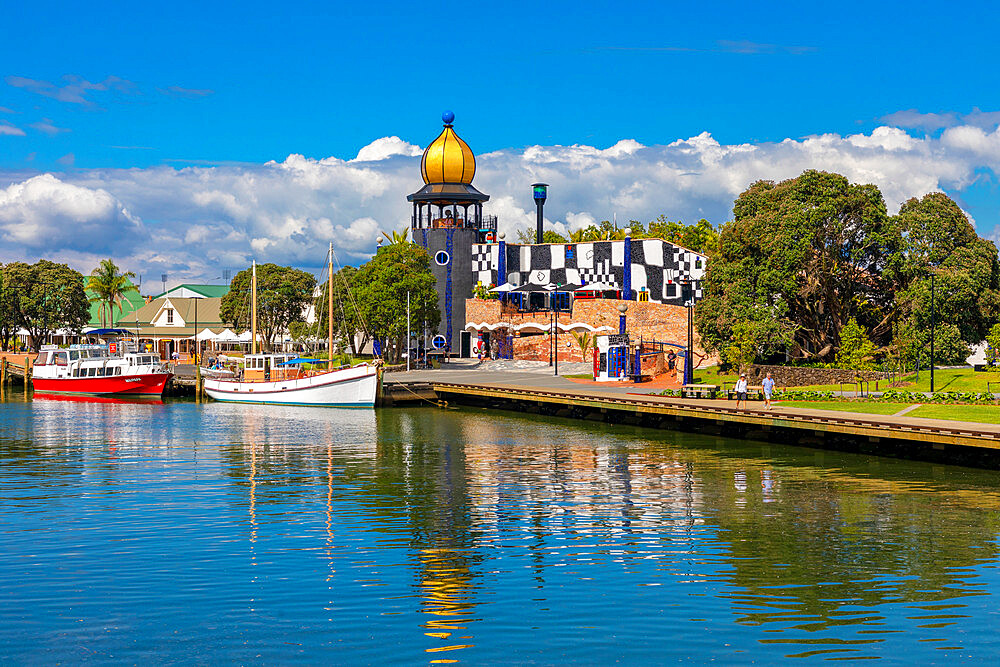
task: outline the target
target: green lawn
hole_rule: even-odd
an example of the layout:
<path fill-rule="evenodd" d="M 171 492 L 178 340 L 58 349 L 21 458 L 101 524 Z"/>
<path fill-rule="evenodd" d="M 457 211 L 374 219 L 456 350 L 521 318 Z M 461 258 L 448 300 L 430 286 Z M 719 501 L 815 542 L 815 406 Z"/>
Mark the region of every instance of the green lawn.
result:
<path fill-rule="evenodd" d="M 907 416 L 934 419 L 955 420 L 991 424 L 1000 424 L 1000 406 L 960 405 L 924 405 L 908 413 Z"/>
<path fill-rule="evenodd" d="M 976 372 L 971 369 L 940 369 L 935 371 L 935 392 L 983 392 L 987 391 L 1000 392 L 1000 372 Z M 924 369 L 920 374 L 918 382 L 915 374 L 910 374 L 899 387 L 890 387 L 886 382 L 880 381 L 877 386 L 879 391 L 891 388 L 909 391 L 930 391 L 930 372 Z M 794 389 L 821 391 L 836 391 L 842 388 L 847 391 L 857 390 L 857 386 L 850 384 L 817 385 L 798 387 Z M 875 383 L 871 383 L 868 388 L 875 391 Z"/>
<path fill-rule="evenodd" d="M 774 404 L 784 407 L 790 407 L 814 409 L 881 415 L 892 415 L 907 407 L 907 404 L 895 403 L 879 403 L 824 401 L 781 401 Z"/>
<path fill-rule="evenodd" d="M 693 373 L 695 384 L 713 384 L 722 387 L 725 383 L 734 384 L 738 377 L 735 373 L 728 373 L 720 374 L 718 365 L 702 368 L 696 368 Z M 683 375 L 683 367 L 681 367 L 681 375 Z M 677 362 L 682 362 L 679 358 Z"/>

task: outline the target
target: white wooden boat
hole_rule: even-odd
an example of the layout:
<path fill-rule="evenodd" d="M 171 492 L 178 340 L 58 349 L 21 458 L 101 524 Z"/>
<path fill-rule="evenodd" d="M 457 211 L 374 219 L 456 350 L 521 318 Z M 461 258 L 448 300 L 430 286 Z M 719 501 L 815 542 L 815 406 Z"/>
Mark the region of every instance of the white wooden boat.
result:
<path fill-rule="evenodd" d="M 378 370 L 376 366 L 365 364 L 309 374 L 291 366 L 287 372 L 278 365 L 289 359 L 286 355 L 247 355 L 246 366 L 243 379 L 228 379 L 208 378 L 204 379 L 204 389 L 209 396 L 216 400 L 232 402 L 339 407 L 373 407 L 378 386 Z"/>
<path fill-rule="evenodd" d="M 232 402 L 340 407 L 373 407 L 378 389 L 378 366 L 365 363 L 357 365 L 318 371 L 303 371 L 303 362 L 317 363 L 314 359 L 299 359 L 287 354 L 256 354 L 256 317 L 257 313 L 256 292 L 256 264 L 252 265 L 251 304 L 251 354 L 246 356 L 241 376 L 237 378 L 208 377 L 204 381 L 205 392 L 215 400 Z M 328 351 L 333 351 L 332 324 L 332 288 L 329 292 L 328 327 Z M 327 275 L 332 276 L 332 247 L 331 243 Z"/>

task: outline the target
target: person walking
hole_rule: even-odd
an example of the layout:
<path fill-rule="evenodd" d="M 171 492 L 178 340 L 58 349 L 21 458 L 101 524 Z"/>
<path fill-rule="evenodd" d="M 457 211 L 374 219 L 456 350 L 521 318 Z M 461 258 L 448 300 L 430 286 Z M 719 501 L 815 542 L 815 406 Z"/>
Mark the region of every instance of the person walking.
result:
<path fill-rule="evenodd" d="M 745 373 L 741 373 L 735 386 L 736 398 L 736 408 L 740 409 L 741 401 L 743 405 L 743 409 L 746 409 L 748 384 Z"/>
<path fill-rule="evenodd" d="M 762 382 L 762 388 L 765 400 L 765 409 L 770 410 L 772 406 L 772 398 L 775 382 L 770 372 L 768 372 L 765 378 Z"/>

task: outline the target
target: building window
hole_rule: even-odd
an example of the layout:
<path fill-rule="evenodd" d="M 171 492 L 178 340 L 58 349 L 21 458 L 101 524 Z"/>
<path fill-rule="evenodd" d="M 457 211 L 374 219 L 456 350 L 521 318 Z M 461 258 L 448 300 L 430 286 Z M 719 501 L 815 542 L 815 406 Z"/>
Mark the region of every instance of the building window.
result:
<path fill-rule="evenodd" d="M 445 251 L 438 251 L 435 255 L 435 262 L 439 265 L 447 265 L 450 260 L 450 255 Z"/>
<path fill-rule="evenodd" d="M 677 288 L 676 284 L 671 283 L 666 286 L 666 297 L 677 297 Z"/>
<path fill-rule="evenodd" d="M 174 318 L 174 310 L 172 309 L 167 309 L 166 312 L 166 322 L 169 326 L 169 324 L 173 324 Z"/>

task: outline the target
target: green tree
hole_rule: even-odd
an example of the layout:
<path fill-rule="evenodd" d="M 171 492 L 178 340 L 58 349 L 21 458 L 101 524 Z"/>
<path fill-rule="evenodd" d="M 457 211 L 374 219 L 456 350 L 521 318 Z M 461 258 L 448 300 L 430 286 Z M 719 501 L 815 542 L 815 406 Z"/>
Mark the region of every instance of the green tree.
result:
<path fill-rule="evenodd" d="M 990 366 L 996 366 L 999 359 L 1000 361 L 1000 322 L 990 327 L 990 331 L 986 336 L 986 343 L 988 346 L 986 349 L 986 359 Z"/>
<path fill-rule="evenodd" d="M 722 348 L 722 358 L 729 364 L 733 366 L 740 372 L 757 359 L 761 347 L 760 342 L 762 335 L 758 328 L 760 323 L 750 320 L 738 322 L 733 326 L 731 337 Z"/>
<path fill-rule="evenodd" d="M 28 331 L 32 348 L 36 349 L 56 331 L 62 329 L 74 334 L 79 333 L 89 320 L 89 302 L 84 289 L 83 275 L 64 264 L 59 264 L 44 259 L 31 265 L 21 262 L 15 262 L 7 265 L 4 272 L 8 287 L 11 291 L 13 311 L 18 325 Z"/>
<path fill-rule="evenodd" d="M 138 293 L 138 288 L 129 281 L 137 276 L 131 271 L 121 272 L 116 264 L 109 258 L 102 260 L 89 276 L 85 289 L 90 291 L 94 296 L 89 299 L 91 303 L 99 303 L 98 311 L 102 327 L 109 326 L 114 326 L 115 320 L 114 314 L 116 306 L 123 314 L 122 302 L 128 292 Z"/>
<path fill-rule="evenodd" d="M 536 241 L 536 230 L 528 228 L 516 230 L 516 242 L 522 244 L 534 244 Z M 544 230 L 542 243 L 567 243 L 567 238 L 551 230 Z"/>
<path fill-rule="evenodd" d="M 423 248 L 414 243 L 403 246 L 391 246 L 384 249 L 358 270 L 355 281 L 357 301 L 368 331 L 381 339 L 388 339 L 395 344 L 394 351 L 391 347 L 384 351 L 388 361 L 393 363 L 398 361 L 402 352 L 406 349 L 406 314 L 407 292 L 410 293 L 411 330 L 418 330 L 416 323 L 426 322 L 430 330 L 435 330 L 440 321 L 434 277 L 430 268 L 430 257 Z"/>
<path fill-rule="evenodd" d="M 14 291 L 10 284 L 4 265 L 0 264 L 0 350 L 8 351 L 19 328 L 17 312 L 15 308 Z"/>
<path fill-rule="evenodd" d="M 345 266 L 333 274 L 333 321 L 335 345 L 343 349 L 349 349 L 354 356 L 370 342 L 370 334 L 359 313 L 357 281 L 358 268 Z M 317 318 L 318 336 L 322 338 L 327 336 L 328 327 L 327 310 L 329 287 L 329 281 L 323 283 L 316 310 Z"/>
<path fill-rule="evenodd" d="M 675 222 L 667 220 L 664 215 L 660 215 L 656 220 L 651 222 L 647 233 L 649 237 L 660 238 L 702 254 L 713 256 L 718 249 L 719 233 L 709 220 L 701 219 L 693 225 L 686 225 L 679 221 Z"/>
<path fill-rule="evenodd" d="M 750 320 L 766 325 L 771 320 L 778 324 L 772 331 L 791 333 L 792 343 L 787 351 L 796 359 L 832 360 L 840 346 L 840 331 L 852 315 L 869 330 L 875 340 L 889 340 L 895 313 L 895 296 L 901 282 L 902 242 L 898 231 L 889 221 L 882 196 L 876 186 L 851 184 L 841 175 L 808 170 L 798 177 L 780 183 L 757 181 L 738 197 L 734 205 L 734 220 L 721 229 L 717 251 L 708 267 L 705 282 L 707 295 L 696 310 L 698 328 L 708 349 L 719 349 L 731 338 L 735 323 Z"/>
<path fill-rule="evenodd" d="M 876 350 L 875 344 L 869 339 L 867 330 L 857 322 L 855 318 L 851 317 L 841 331 L 841 345 L 836 357 L 836 365 L 841 368 L 856 371 L 862 371 L 869 370 L 873 367 L 874 357 Z"/>
<path fill-rule="evenodd" d="M 963 350 L 984 340 L 991 326 L 1000 316 L 1000 271 L 996 246 L 990 241 L 978 237 L 971 223 L 955 202 L 942 193 L 931 193 L 920 199 L 910 199 L 902 205 L 900 213 L 892 219 L 905 243 L 904 271 L 907 281 L 906 288 L 898 294 L 897 303 L 900 318 L 908 321 L 915 330 L 925 332 L 930 329 L 931 272 L 934 276 L 935 318 L 938 324 L 946 323 L 956 327 L 965 346 L 952 345 L 941 363 L 960 363 L 964 361 Z"/>
<path fill-rule="evenodd" d="M 270 263 L 257 265 L 258 334 L 262 336 L 266 349 L 273 349 L 273 343 L 278 336 L 287 331 L 290 323 L 301 320 L 304 311 L 311 301 L 316 282 L 315 277 L 310 273 L 290 267 Z M 221 299 L 220 315 L 223 321 L 238 329 L 247 329 L 251 326 L 250 298 L 251 276 L 252 270 L 248 268 L 240 272 L 232 279 L 229 292 Z"/>

